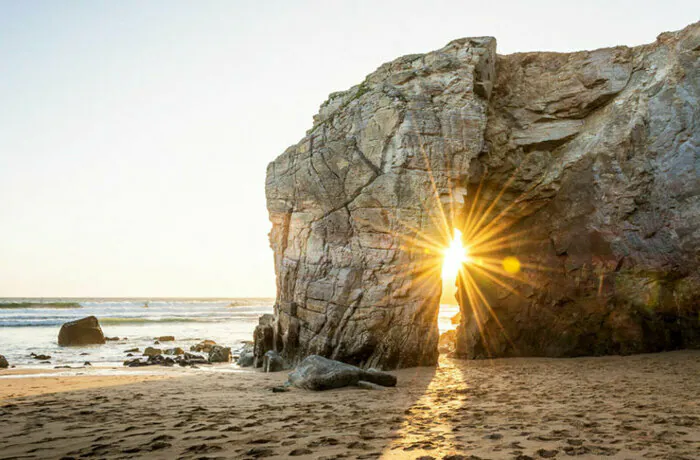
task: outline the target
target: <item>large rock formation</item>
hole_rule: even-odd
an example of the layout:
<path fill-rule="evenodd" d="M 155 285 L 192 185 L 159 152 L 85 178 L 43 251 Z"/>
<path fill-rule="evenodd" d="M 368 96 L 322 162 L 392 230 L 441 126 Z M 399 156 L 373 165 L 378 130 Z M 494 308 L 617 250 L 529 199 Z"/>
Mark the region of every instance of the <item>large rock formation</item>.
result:
<path fill-rule="evenodd" d="M 654 44 L 634 48 L 618 47 L 578 53 L 531 53 L 497 56 L 495 38 L 457 39 L 436 52 L 403 57 L 384 65 L 348 91 L 330 95 L 304 138 L 268 166 L 266 188 L 277 282 L 273 346 L 291 363 L 313 353 L 365 367 L 393 368 L 435 363 L 437 356 L 437 313 L 441 287 L 441 252 L 455 227 L 463 231 L 466 244 L 483 253 L 466 266 L 458 283 L 463 322 L 457 330 L 457 354 L 467 357 L 527 355 L 564 356 L 587 354 L 651 351 L 700 345 L 700 179 L 700 25 L 696 23 L 679 32 L 662 34 Z M 517 258 L 520 263 L 497 270 L 504 257 Z"/>

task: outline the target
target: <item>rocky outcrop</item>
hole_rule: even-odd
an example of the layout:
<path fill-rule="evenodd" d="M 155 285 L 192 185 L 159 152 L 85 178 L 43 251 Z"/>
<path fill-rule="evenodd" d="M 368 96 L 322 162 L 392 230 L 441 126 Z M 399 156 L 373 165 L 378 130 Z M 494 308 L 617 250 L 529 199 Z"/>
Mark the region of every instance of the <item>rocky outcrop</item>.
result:
<path fill-rule="evenodd" d="M 277 279 L 275 318 L 267 322 L 263 352 L 274 348 L 291 364 L 313 353 L 365 367 L 393 368 L 436 363 L 438 346 L 437 313 L 441 287 L 441 251 L 457 227 L 476 252 L 457 283 L 462 322 L 456 331 L 456 354 L 466 357 L 543 355 L 550 356 L 636 352 L 700 346 L 700 229 L 700 163 L 700 25 L 694 24 L 679 32 L 662 34 L 654 44 L 634 48 L 620 47 L 573 53 L 527 53 L 497 56 L 495 39 L 487 37 L 459 39 L 429 54 L 405 56 L 380 67 L 359 85 L 328 97 L 305 137 L 268 166 L 266 188 Z"/>
<path fill-rule="evenodd" d="M 59 332 L 58 339 L 59 346 L 76 346 L 98 344 L 105 344 L 105 338 L 102 330 L 96 317 L 91 316 L 63 324 Z"/>
<path fill-rule="evenodd" d="M 0 369 L 4 369 L 9 367 L 9 364 L 6 358 L 2 355 L 0 355 Z"/>
<path fill-rule="evenodd" d="M 264 314 L 259 319 L 259 323 L 255 328 L 253 336 L 254 340 L 253 349 L 253 358 L 254 356 L 253 367 L 258 368 L 264 366 L 264 358 L 267 352 L 275 350 L 275 319 L 273 315 L 269 314 Z"/>
<path fill-rule="evenodd" d="M 300 388 L 316 391 L 320 391 L 350 386 L 357 386 L 359 382 L 364 382 L 385 387 L 392 387 L 396 385 L 397 381 L 396 377 L 390 374 L 377 371 L 373 369 L 363 370 L 355 366 L 325 358 L 317 355 L 310 355 L 303 360 L 289 376 L 288 384 Z"/>

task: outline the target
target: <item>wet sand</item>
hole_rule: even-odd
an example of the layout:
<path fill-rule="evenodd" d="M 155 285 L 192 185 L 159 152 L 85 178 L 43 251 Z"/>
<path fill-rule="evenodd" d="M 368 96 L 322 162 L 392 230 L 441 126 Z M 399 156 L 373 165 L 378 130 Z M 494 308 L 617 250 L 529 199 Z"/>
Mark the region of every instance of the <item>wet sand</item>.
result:
<path fill-rule="evenodd" d="M 700 350 L 622 357 L 562 359 L 507 359 L 488 361 L 460 361 L 442 358 L 439 369 L 420 368 L 397 371 L 399 386 L 381 391 L 346 389 L 316 393 L 298 390 L 274 394 L 269 389 L 286 381 L 286 372 L 268 375 L 255 372 L 189 374 L 185 376 L 103 386 L 116 377 L 96 377 L 92 387 L 52 393 L 55 389 L 66 389 L 66 380 L 83 381 L 92 377 L 66 377 L 52 385 L 44 379 L 39 395 L 12 397 L 3 389 L 0 398 L 0 458 L 289 458 L 510 458 L 605 458 L 618 459 L 659 458 L 700 458 Z M 24 378 L 25 385 L 32 386 L 37 378 Z M 15 379 L 2 379 L 0 387 Z"/>

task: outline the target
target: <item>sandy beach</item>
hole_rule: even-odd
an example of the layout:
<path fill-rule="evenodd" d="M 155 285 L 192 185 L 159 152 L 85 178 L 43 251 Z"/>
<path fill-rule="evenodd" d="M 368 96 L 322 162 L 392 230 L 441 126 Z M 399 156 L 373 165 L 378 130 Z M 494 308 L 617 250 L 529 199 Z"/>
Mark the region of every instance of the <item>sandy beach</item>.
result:
<path fill-rule="evenodd" d="M 0 458 L 289 458 L 487 458 L 491 459 L 564 458 L 698 458 L 700 451 L 700 350 L 678 352 L 620 357 L 561 359 L 504 359 L 489 361 L 460 361 L 442 357 L 439 368 L 414 368 L 397 371 L 398 386 L 381 392 L 351 388 L 318 393 L 294 389 L 285 393 L 272 393 L 270 388 L 285 382 L 287 373 L 266 374 L 255 372 L 178 374 L 176 369 L 161 375 L 138 375 L 2 378 L 0 388 Z M 1 371 L 0 377 L 16 371 Z"/>

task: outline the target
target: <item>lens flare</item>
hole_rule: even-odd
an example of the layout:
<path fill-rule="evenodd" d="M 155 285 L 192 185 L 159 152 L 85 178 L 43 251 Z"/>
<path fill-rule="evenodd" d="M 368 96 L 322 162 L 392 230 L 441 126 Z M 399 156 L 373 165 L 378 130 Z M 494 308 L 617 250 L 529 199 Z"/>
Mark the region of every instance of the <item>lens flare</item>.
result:
<path fill-rule="evenodd" d="M 510 274 L 516 274 L 520 271 L 521 267 L 521 263 L 517 258 L 512 256 L 509 256 L 504 259 L 502 264 L 505 271 Z"/>
<path fill-rule="evenodd" d="M 443 263 L 442 274 L 443 278 L 452 279 L 456 278 L 457 274 L 461 269 L 463 265 L 470 262 L 471 258 L 469 254 L 469 247 L 464 245 L 462 241 L 462 234 L 460 230 L 455 229 L 453 238 L 449 246 L 443 250 Z"/>

